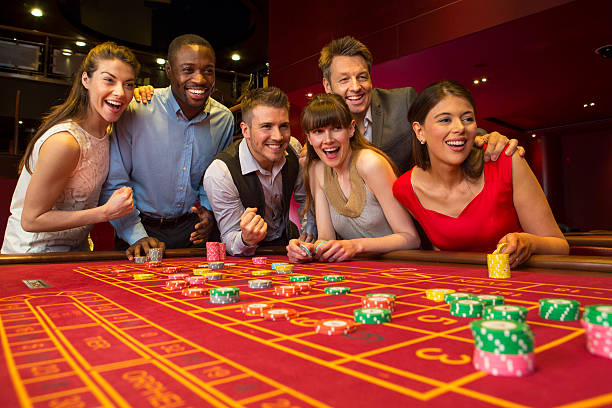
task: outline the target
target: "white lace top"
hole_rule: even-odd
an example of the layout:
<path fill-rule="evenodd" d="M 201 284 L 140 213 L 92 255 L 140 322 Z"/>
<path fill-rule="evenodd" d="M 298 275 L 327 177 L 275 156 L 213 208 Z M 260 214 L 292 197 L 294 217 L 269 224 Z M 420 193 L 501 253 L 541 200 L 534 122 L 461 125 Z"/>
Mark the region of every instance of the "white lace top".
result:
<path fill-rule="evenodd" d="M 74 211 L 92 208 L 97 206 L 101 188 L 108 174 L 109 162 L 109 139 L 108 135 L 101 139 L 92 136 L 74 122 L 68 121 L 54 126 L 47 131 L 35 143 L 30 160 L 30 168 L 34 170 L 42 144 L 52 135 L 61 132 L 69 132 L 79 144 L 81 152 L 79 161 L 65 188 L 53 207 L 54 210 Z M 18 253 L 31 253 L 81 251 L 89 250 L 88 241 L 88 234 L 92 227 L 91 225 L 55 232 L 30 233 L 23 230 L 20 223 L 26 191 L 32 176 L 24 167 L 14 192 L 11 204 L 11 214 L 8 220 L 1 254 Z"/>

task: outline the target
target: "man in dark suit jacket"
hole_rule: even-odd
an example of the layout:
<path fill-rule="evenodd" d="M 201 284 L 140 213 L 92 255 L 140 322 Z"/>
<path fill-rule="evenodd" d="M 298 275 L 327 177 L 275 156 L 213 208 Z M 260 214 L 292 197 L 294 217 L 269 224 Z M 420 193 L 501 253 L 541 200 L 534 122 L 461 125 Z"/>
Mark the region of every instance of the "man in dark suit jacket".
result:
<path fill-rule="evenodd" d="M 389 156 L 397 166 L 401 175 L 413 166 L 411 147 L 411 126 L 407 119 L 408 109 L 418 93 L 411 87 L 399 88 L 388 90 L 373 88 L 371 77 L 372 54 L 364 44 L 352 37 L 348 36 L 331 41 L 321 50 L 319 65 L 323 74 L 323 85 L 327 93 L 335 93 L 345 98 L 358 127 L 363 136 Z M 476 138 L 476 144 L 480 146 L 488 140 L 488 145 L 485 154 L 485 160 L 497 160 L 507 143 L 511 143 L 506 153 L 510 155 L 517 150 L 518 140 L 510 140 L 494 131 L 493 133 Z M 522 156 L 525 150 L 518 146 Z"/>

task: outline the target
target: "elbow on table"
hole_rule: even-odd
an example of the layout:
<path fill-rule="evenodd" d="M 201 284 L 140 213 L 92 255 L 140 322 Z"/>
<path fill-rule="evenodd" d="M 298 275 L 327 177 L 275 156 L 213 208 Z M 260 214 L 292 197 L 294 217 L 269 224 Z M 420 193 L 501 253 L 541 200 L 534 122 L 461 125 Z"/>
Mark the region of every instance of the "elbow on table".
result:
<path fill-rule="evenodd" d="M 22 227 L 24 231 L 32 233 L 42 232 L 37 226 L 36 220 L 35 219 L 31 217 L 25 216 L 22 214 L 21 221 L 21 227 Z"/>

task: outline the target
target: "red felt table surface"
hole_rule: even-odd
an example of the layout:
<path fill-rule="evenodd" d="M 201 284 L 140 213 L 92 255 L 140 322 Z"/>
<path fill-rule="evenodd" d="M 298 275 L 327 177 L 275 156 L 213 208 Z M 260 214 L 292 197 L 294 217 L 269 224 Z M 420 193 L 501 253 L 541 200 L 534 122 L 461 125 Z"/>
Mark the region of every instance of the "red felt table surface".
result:
<path fill-rule="evenodd" d="M 227 258 L 238 265 L 223 269 L 224 280 L 210 281 L 205 287 L 226 286 L 239 287 L 241 300 L 238 304 L 216 305 L 209 303 L 208 297 L 190 298 L 164 288 L 166 277 L 162 271 L 125 261 L 82 262 L 75 264 L 11 265 L 0 267 L 0 333 L 3 351 L 0 362 L 0 406 L 65 407 L 113 406 L 164 407 L 242 406 L 268 408 L 310 407 L 503 406 L 601 406 L 612 404 L 612 360 L 590 355 L 585 347 L 585 333 L 578 322 L 555 322 L 538 317 L 538 298 L 561 297 L 578 300 L 582 306 L 593 304 L 612 304 L 612 278 L 593 274 L 576 275 L 514 271 L 511 280 L 490 280 L 484 266 L 459 267 L 437 264 L 357 261 L 335 264 L 296 265 L 294 273 L 312 276 L 313 290 L 296 297 L 275 297 L 272 289 L 252 290 L 247 285 L 253 271 L 263 268 L 247 259 Z M 448 288 L 464 292 L 504 295 L 507 304 L 523 305 L 530 309 L 527 320 L 535 336 L 537 373 L 522 379 L 494 377 L 475 370 L 470 360 L 475 346 L 468 325 L 471 320 L 450 316 L 447 305 L 425 299 L 424 291 L 429 288 Z M 355 332 L 337 337 L 314 333 L 315 321 L 326 318 L 351 318 L 363 295 L 375 292 L 395 293 L 398 297 L 392 322 L 381 325 L 359 325 Z M 240 313 L 242 303 L 263 301 L 297 310 L 301 316 L 290 321 L 268 321 Z M 205 262 L 203 258 L 164 259 L 164 265 L 192 268 Z M 352 293 L 345 295 L 325 295 L 326 286 L 349 286 Z M 29 290 L 21 280 L 42 279 L 52 287 Z M 134 281 L 132 273 L 155 272 L 155 279 Z M 324 282 L 323 274 L 344 274 L 344 282 Z M 271 275 L 275 285 L 287 283 L 289 275 Z M 285 257 L 271 256 L 268 261 L 286 261 Z M 129 271 L 116 273 L 114 269 L 120 267 Z"/>

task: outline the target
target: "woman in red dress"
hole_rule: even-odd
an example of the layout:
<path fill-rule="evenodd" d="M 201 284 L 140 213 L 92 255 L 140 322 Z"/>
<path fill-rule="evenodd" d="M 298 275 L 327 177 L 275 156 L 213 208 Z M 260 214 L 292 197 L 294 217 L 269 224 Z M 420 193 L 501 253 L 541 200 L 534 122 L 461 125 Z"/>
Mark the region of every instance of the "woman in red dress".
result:
<path fill-rule="evenodd" d="M 394 196 L 409 210 L 422 226 L 435 248 L 439 250 L 491 252 L 500 242 L 508 244 L 502 252 L 509 254 L 510 267 L 514 267 L 527 260 L 532 253 L 565 254 L 569 253 L 569 246 L 558 227 L 540 185 L 525 160 L 516 153 L 511 156 L 501 155 L 499 160 L 484 162 L 482 149 L 475 147 L 474 142 L 477 132 L 474 101 L 470 93 L 461 85 L 452 81 L 441 81 L 428 86 L 413 103 L 408 114 L 408 119 L 413 128 L 413 151 L 415 166 L 396 181 L 393 188 Z"/>

